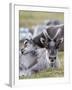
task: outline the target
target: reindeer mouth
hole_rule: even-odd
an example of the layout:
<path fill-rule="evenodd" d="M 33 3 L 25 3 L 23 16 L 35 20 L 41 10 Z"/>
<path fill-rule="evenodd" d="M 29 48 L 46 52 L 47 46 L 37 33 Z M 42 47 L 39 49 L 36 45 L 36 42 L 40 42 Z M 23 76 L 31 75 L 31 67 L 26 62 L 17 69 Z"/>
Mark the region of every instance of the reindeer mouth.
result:
<path fill-rule="evenodd" d="M 55 67 L 56 57 L 49 57 L 50 63 L 50 65 L 52 68 Z"/>

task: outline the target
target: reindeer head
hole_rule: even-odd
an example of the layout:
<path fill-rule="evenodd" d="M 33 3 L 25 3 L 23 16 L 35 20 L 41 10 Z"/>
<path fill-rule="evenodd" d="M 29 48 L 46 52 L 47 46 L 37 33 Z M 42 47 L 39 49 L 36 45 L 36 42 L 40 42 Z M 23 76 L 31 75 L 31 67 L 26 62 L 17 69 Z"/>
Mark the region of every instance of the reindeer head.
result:
<path fill-rule="evenodd" d="M 48 54 L 49 58 L 51 61 L 52 63 L 55 59 L 56 60 L 57 53 L 59 48 L 60 48 L 60 46 L 62 43 L 64 39 L 63 35 L 64 31 L 64 25 L 62 24 L 63 25 L 59 25 L 46 27 L 46 31 L 45 29 L 44 32 L 43 32 L 45 37 L 46 37 L 47 40 L 44 40 L 47 42 L 45 46 L 48 51 Z"/>
<path fill-rule="evenodd" d="M 42 48 L 46 48 L 48 52 L 48 56 L 51 61 L 51 62 L 55 62 L 53 61 L 57 59 L 56 58 L 58 50 L 59 49 L 61 44 L 62 44 L 64 36 L 63 34 L 64 32 L 64 25 L 62 24 L 60 25 L 54 25 L 50 26 L 52 25 L 46 27 L 44 31 L 38 36 L 34 38 L 34 40 L 35 44 L 36 44 Z"/>
<path fill-rule="evenodd" d="M 34 54 L 36 49 L 35 45 L 34 44 L 32 39 L 28 40 L 30 39 L 25 39 L 24 41 L 24 45 L 23 43 L 24 47 L 21 49 L 21 53 L 24 55 L 30 53 Z"/>

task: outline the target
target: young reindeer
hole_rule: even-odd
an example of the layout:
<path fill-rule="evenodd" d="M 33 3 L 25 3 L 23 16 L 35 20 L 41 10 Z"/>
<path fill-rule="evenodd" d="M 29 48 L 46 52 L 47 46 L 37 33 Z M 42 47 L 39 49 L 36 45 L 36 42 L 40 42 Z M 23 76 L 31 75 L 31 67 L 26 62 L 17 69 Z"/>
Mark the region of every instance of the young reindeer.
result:
<path fill-rule="evenodd" d="M 19 60 L 19 68 L 20 74 L 19 72 L 20 76 L 21 76 L 26 74 L 26 70 L 27 70 L 33 65 L 36 63 L 37 63 L 37 57 L 36 59 L 37 53 L 36 52 L 36 48 L 33 43 L 32 40 L 26 39 L 24 41 L 24 48 L 21 49 L 21 54 Z"/>
<path fill-rule="evenodd" d="M 49 67 L 56 68 L 54 67 L 59 68 L 60 66 L 60 61 L 58 57 L 58 51 L 60 47 L 60 46 L 62 43 L 64 39 L 63 40 L 64 36 L 63 34 L 64 32 L 64 25 L 62 24 L 58 25 L 53 25 L 47 26 L 43 32 L 38 36 L 34 38 L 34 43 L 41 47 L 42 48 L 46 48 L 46 58 L 48 58 L 49 62 L 48 60 L 49 64 Z"/>
<path fill-rule="evenodd" d="M 34 73 L 35 73 L 48 68 L 49 64 L 48 66 L 48 62 L 46 58 L 46 52 L 45 54 L 46 49 L 43 48 L 43 49 L 34 44 L 33 40 L 31 39 L 32 40 L 25 39 L 24 42 L 24 48 L 21 49 L 21 52 L 22 56 L 21 54 L 20 58 L 19 62 L 20 60 L 19 65 L 20 63 L 19 67 L 20 73 L 19 71 L 20 76 L 24 75 L 25 76 L 31 76 L 33 72 Z"/>

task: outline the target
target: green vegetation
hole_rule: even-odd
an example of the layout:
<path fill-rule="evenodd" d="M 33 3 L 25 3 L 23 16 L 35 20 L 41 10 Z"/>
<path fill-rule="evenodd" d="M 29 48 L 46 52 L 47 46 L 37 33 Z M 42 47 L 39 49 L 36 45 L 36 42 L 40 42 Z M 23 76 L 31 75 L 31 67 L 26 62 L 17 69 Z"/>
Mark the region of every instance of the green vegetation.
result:
<path fill-rule="evenodd" d="M 54 12 L 40 12 L 28 11 L 24 11 L 20 10 L 19 13 L 19 26 L 22 27 L 29 27 L 30 28 L 34 25 L 35 25 L 39 24 L 45 20 L 51 19 L 55 19 L 62 20 L 63 22 L 64 18 L 64 13 L 60 13 L 56 12 L 58 13 Z"/>

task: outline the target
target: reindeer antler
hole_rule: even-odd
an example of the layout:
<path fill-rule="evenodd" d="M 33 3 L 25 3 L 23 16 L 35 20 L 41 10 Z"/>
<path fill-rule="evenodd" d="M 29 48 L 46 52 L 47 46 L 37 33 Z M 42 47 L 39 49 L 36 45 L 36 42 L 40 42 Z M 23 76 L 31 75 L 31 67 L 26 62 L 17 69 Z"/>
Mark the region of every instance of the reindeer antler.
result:
<path fill-rule="evenodd" d="M 47 38 L 51 39 L 51 38 L 45 29 L 44 31 L 43 29 L 43 33 L 46 38 L 47 40 Z"/>
<path fill-rule="evenodd" d="M 62 24 L 58 25 L 51 25 L 44 28 L 47 29 L 48 29 L 52 27 L 53 28 L 58 28 L 57 32 L 54 37 L 55 38 L 51 38 L 46 30 L 43 31 L 43 34 L 51 40 L 54 40 L 58 35 L 61 31 L 61 29 L 64 25 L 65 24 Z"/>
<path fill-rule="evenodd" d="M 54 37 L 53 40 L 56 38 L 61 31 L 62 29 L 61 28 L 65 25 L 62 24 L 60 25 L 55 26 L 55 28 L 58 28 L 57 32 Z"/>

